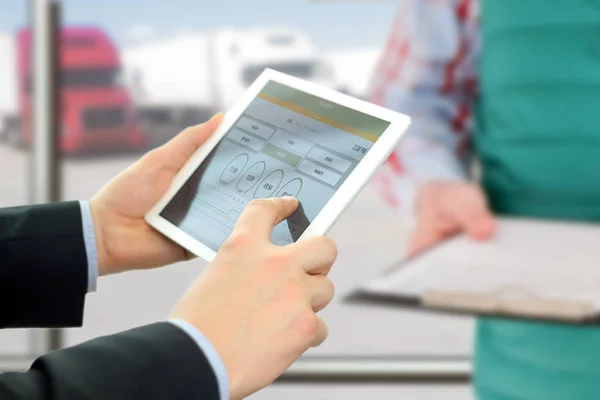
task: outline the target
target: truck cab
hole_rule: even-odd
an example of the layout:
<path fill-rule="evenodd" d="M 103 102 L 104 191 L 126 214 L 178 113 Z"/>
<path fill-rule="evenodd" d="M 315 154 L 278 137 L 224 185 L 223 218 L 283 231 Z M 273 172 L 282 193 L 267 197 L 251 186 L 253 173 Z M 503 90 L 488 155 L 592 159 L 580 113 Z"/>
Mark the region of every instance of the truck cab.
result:
<path fill-rule="evenodd" d="M 59 66 L 60 64 L 61 136 L 60 146 L 62 151 L 68 153 L 85 150 L 116 149 L 137 149 L 145 147 L 145 138 L 137 119 L 132 99 L 121 79 L 122 68 L 118 50 L 108 35 L 97 27 L 68 27 L 61 30 L 60 37 Z M 17 35 L 18 90 L 19 98 L 22 142 L 27 146 L 31 141 L 32 90 L 31 33 L 29 29 L 22 29 Z"/>

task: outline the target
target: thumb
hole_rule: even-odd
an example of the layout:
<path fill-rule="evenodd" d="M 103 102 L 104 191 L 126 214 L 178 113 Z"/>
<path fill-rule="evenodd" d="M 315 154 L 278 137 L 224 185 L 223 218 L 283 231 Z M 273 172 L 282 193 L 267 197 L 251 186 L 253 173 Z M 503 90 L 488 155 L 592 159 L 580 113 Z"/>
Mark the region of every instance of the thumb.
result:
<path fill-rule="evenodd" d="M 163 159 L 167 162 L 169 167 L 178 170 L 182 168 L 183 166 L 196 151 L 200 147 L 204 144 L 211 135 L 217 130 L 223 119 L 223 113 L 218 113 L 207 122 L 187 128 L 157 150 L 162 153 Z"/>
<path fill-rule="evenodd" d="M 291 197 L 276 197 L 274 198 L 262 198 L 251 201 L 245 208 L 239 217 L 233 230 L 235 234 L 239 231 L 252 232 L 254 236 L 261 239 L 266 238 L 270 238 L 274 226 L 280 223 L 292 214 L 298 207 L 298 199 Z"/>
<path fill-rule="evenodd" d="M 464 232 L 472 238 L 478 240 L 483 240 L 491 238 L 495 232 L 495 219 L 493 215 L 490 211 L 484 197 L 482 196 L 478 196 L 471 201 L 465 201 L 464 208 L 457 204 L 453 209 L 454 216 Z"/>
<path fill-rule="evenodd" d="M 494 216 L 486 209 L 482 209 L 480 213 L 473 219 L 467 228 L 467 232 L 473 239 L 480 240 L 484 240 L 489 239 L 495 234 L 496 228 L 496 221 Z"/>

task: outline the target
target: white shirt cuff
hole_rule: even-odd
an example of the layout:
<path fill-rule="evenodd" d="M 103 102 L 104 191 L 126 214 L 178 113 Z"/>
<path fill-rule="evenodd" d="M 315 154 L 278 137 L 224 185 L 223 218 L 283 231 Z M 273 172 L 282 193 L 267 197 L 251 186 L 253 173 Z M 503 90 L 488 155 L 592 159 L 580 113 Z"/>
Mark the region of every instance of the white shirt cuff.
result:
<path fill-rule="evenodd" d="M 220 397 L 221 400 L 229 400 L 229 388 L 228 375 L 224 364 L 221 358 L 208 339 L 193 326 L 185 321 L 177 319 L 172 319 L 167 321 L 177 326 L 187 333 L 195 342 L 206 357 L 214 372 L 218 382 Z"/>
<path fill-rule="evenodd" d="M 92 216 L 89 202 L 85 201 L 80 201 L 80 205 L 83 229 L 83 234 L 87 258 L 88 264 L 88 293 L 95 292 L 97 288 L 98 270 L 98 261 L 97 246 Z"/>

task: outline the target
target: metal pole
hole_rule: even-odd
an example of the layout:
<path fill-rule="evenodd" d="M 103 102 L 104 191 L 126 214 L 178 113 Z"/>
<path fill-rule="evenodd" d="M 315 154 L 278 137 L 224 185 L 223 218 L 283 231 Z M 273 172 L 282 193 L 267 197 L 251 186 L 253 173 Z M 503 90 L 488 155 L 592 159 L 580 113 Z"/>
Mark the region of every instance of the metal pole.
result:
<path fill-rule="evenodd" d="M 419 358 L 401 357 L 381 357 L 303 356 L 288 369 L 276 382 L 282 383 L 293 382 L 398 382 L 469 382 L 471 374 L 471 360 L 467 357 L 423 357 Z"/>
<path fill-rule="evenodd" d="M 31 71 L 33 80 L 32 93 L 33 122 L 30 174 L 30 204 L 48 203 L 59 201 L 61 192 L 60 177 L 59 150 L 58 146 L 60 109 L 59 92 L 58 44 L 59 36 L 58 30 L 60 9 L 57 1 L 47 0 L 31 0 L 32 32 L 32 66 Z M 31 348 L 32 354 L 40 354 L 62 347 L 62 336 L 59 330 L 33 330 L 31 337 Z"/>
<path fill-rule="evenodd" d="M 445 384 L 452 383 L 464 384 L 469 382 L 471 377 L 471 363 L 469 358 L 427 357 L 412 359 L 404 357 L 356 357 L 306 356 L 301 358 L 288 369 L 275 383 L 281 384 L 292 383 L 359 383 L 364 384 L 390 382 L 406 384 L 411 383 Z M 0 358 L 0 371 L 6 372 L 26 370 L 31 363 L 32 359 L 7 356 Z"/>

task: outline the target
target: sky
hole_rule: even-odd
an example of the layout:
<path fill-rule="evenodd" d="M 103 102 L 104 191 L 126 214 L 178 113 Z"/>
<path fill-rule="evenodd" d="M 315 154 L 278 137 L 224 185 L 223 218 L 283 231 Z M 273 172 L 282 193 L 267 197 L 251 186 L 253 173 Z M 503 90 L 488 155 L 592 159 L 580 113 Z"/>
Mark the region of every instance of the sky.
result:
<path fill-rule="evenodd" d="M 399 0 L 356 0 L 316 2 L 308 0 L 63 0 L 63 19 L 65 24 L 91 24 L 105 28 L 120 46 L 128 46 L 140 40 L 168 36 L 187 30 L 206 30 L 221 27 L 243 28 L 276 26 L 296 29 L 308 35 L 320 48 L 327 49 L 382 46 L 389 32 Z M 11 31 L 27 22 L 27 0 L 0 0 L 0 31 Z"/>

